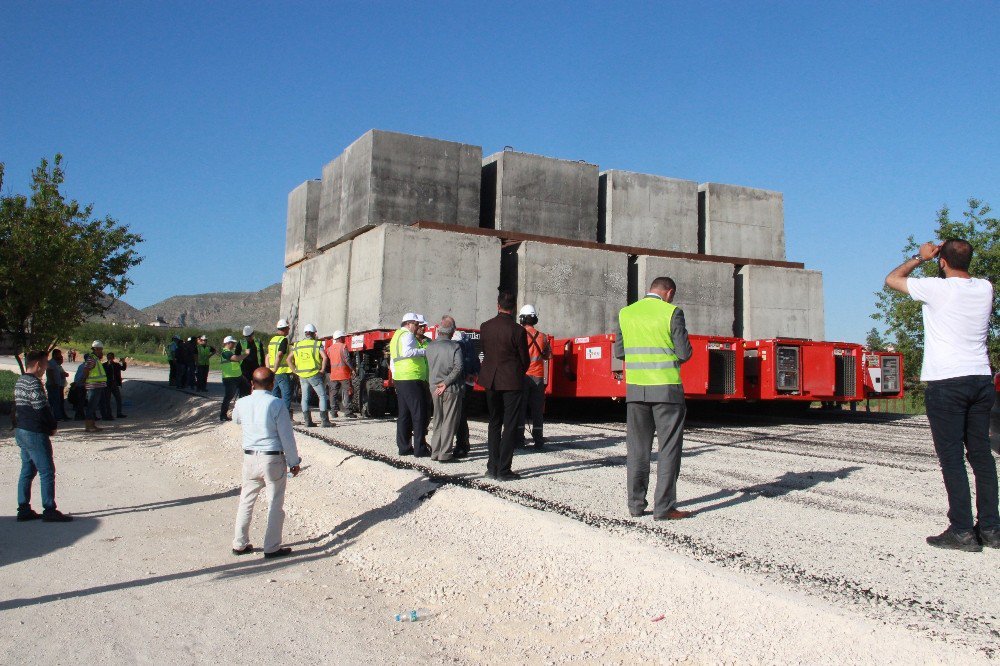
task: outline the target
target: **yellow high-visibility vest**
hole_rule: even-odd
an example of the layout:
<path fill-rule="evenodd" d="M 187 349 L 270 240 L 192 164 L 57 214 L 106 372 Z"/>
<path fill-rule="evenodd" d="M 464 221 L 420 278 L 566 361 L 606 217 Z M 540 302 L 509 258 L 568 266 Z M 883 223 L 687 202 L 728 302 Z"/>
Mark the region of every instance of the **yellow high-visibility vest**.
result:
<path fill-rule="evenodd" d="M 301 378 L 305 379 L 316 375 L 320 372 L 322 365 L 322 342 L 314 338 L 306 338 L 295 343 L 293 349 L 295 361 L 295 374 Z"/>
<path fill-rule="evenodd" d="M 677 306 L 657 298 L 644 298 L 622 309 L 618 314 L 625 354 L 625 375 L 626 383 L 640 386 L 681 385 L 680 363 L 674 349 L 671 334 L 671 320 Z"/>
<path fill-rule="evenodd" d="M 268 346 L 268 366 L 270 367 L 271 363 L 270 360 L 277 358 L 279 351 L 279 346 L 283 340 L 287 340 L 287 336 L 279 335 L 275 335 L 270 340 Z M 289 374 L 291 370 L 287 363 L 287 357 L 291 350 L 290 345 L 275 372 L 275 374 Z"/>

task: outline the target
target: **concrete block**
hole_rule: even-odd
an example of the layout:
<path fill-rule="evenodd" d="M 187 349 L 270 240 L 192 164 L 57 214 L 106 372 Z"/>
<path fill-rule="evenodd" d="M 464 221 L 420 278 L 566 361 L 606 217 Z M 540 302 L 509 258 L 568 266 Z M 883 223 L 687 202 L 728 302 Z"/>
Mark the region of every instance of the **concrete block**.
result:
<path fill-rule="evenodd" d="M 735 293 L 736 335 L 749 340 L 782 337 L 821 340 L 825 338 L 822 272 L 801 269 L 748 265 L 740 268 L 735 277 Z"/>
<path fill-rule="evenodd" d="M 328 249 L 317 256 L 305 261 L 301 266 L 297 319 L 292 330 L 294 339 L 298 340 L 304 337 L 302 327 L 309 322 L 315 325 L 320 336 L 331 335 L 336 329 L 344 329 L 347 324 L 348 292 L 350 263 L 352 248 L 352 241 L 346 241 Z"/>
<path fill-rule="evenodd" d="M 378 130 L 371 130 L 351 144 L 343 153 L 324 168 L 324 191 L 319 236 L 321 248 L 367 226 L 387 223 L 406 225 L 422 220 L 474 227 L 478 225 L 482 152 L 481 147 L 454 142 Z"/>
<path fill-rule="evenodd" d="M 576 337 L 610 332 L 616 320 L 618 311 L 627 304 L 628 270 L 628 255 L 611 251 L 573 247 L 533 242 L 523 242 L 515 246 L 505 247 L 501 271 L 503 287 L 516 293 L 519 308 L 525 304 L 533 304 L 539 312 L 539 329 L 556 337 Z"/>
<path fill-rule="evenodd" d="M 280 308 L 277 319 L 287 319 L 293 331 L 297 326 L 301 283 L 302 263 L 286 268 L 282 277 L 281 289 Z M 269 337 L 273 332 L 269 329 L 266 333 Z M 277 322 L 271 322 L 272 326 Z"/>
<path fill-rule="evenodd" d="M 635 293 L 630 295 L 630 303 L 644 295 L 653 279 L 660 277 L 671 277 L 678 286 L 674 303 L 683 309 L 688 333 L 703 335 L 732 336 L 734 332 L 734 280 L 735 266 L 727 263 L 643 256 L 637 256 L 635 260 Z"/>
<path fill-rule="evenodd" d="M 385 224 L 352 239 L 347 329 L 355 331 L 398 327 L 403 314 L 409 311 L 419 312 L 432 321 L 450 313 L 461 327 L 474 327 L 496 313 L 497 290 L 500 282 L 500 242 L 494 238 L 436 230 L 424 230 Z"/>
<path fill-rule="evenodd" d="M 710 183 L 704 183 L 699 186 L 699 237 L 700 253 L 770 260 L 785 260 L 785 242 L 783 212 L 783 195 L 778 192 L 739 186 Z"/>
<path fill-rule="evenodd" d="M 584 241 L 597 241 L 597 229 L 598 169 L 596 165 L 505 150 L 483 159 L 483 184 L 480 226 L 488 228 Z"/>
<path fill-rule="evenodd" d="M 289 192 L 286 223 L 286 241 L 285 262 L 286 266 L 301 260 L 316 249 L 321 185 L 321 180 L 308 180 Z"/>
<path fill-rule="evenodd" d="M 698 186 L 697 182 L 617 170 L 610 170 L 599 174 L 599 216 L 598 241 L 612 244 L 693 253 L 698 252 Z"/>

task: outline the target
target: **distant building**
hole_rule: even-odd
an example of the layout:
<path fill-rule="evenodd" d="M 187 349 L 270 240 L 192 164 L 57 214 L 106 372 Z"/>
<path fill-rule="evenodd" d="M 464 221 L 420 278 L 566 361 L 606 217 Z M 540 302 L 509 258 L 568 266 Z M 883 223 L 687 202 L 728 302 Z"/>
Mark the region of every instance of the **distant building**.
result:
<path fill-rule="evenodd" d="M 149 326 L 154 327 L 164 327 L 172 328 L 177 327 L 167 322 L 159 315 L 156 320 L 148 324 Z"/>

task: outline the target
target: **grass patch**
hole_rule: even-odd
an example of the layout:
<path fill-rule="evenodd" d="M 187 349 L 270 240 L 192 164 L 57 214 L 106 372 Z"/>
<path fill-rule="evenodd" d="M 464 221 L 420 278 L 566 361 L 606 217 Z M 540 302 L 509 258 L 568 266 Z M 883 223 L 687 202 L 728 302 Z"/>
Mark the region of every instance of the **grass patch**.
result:
<path fill-rule="evenodd" d="M 169 365 L 165 353 L 157 350 L 137 350 L 109 344 L 105 348 L 105 354 L 114 352 L 116 359 L 131 358 L 138 362 L 166 367 Z M 63 350 L 65 359 L 67 350 L 74 347 L 78 352 L 76 365 L 64 361 L 64 368 L 72 375 L 78 364 L 82 362 L 84 352 L 90 352 L 89 342 L 71 341 L 59 347 Z M 210 358 L 209 367 L 213 370 L 220 370 L 220 357 L 221 347 L 216 345 L 217 354 Z"/>
<path fill-rule="evenodd" d="M 14 386 L 18 378 L 17 374 L 11 371 L 4 370 L 0 370 L 0 414 L 10 413 L 13 403 L 13 396 Z"/>

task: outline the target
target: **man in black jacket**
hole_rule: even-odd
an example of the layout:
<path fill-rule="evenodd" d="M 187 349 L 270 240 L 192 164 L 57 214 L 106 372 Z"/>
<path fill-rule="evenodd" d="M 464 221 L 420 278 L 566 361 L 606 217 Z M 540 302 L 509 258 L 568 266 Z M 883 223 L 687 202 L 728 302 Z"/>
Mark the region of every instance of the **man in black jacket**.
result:
<path fill-rule="evenodd" d="M 127 359 L 124 359 L 119 363 L 116 358 L 115 354 L 109 352 L 105 363 L 103 364 L 107 375 L 107 389 L 105 393 L 104 400 L 108 414 L 110 414 L 110 401 L 113 396 L 116 403 L 116 418 L 124 418 L 127 416 L 121 412 L 123 404 L 121 392 L 122 380 L 122 372 L 127 369 Z"/>
<path fill-rule="evenodd" d="M 246 325 L 243 329 L 243 341 L 236 344 L 235 355 L 245 355 L 241 363 L 241 371 L 243 378 L 240 389 L 240 398 L 251 394 L 252 377 L 255 370 L 266 365 L 266 351 L 262 342 L 255 337 L 253 326 Z"/>
<path fill-rule="evenodd" d="M 480 325 L 481 344 L 484 357 L 479 374 L 479 383 L 486 391 L 487 403 L 489 412 L 487 477 L 502 481 L 516 480 L 520 478 L 511 468 L 515 443 L 519 440 L 519 423 L 523 393 L 523 378 L 529 366 L 529 356 L 526 330 L 514 321 L 515 296 L 508 292 L 500 292 L 498 299 L 498 316 Z"/>
<path fill-rule="evenodd" d="M 52 412 L 41 381 L 46 372 L 48 356 L 46 351 L 29 351 L 25 356 L 25 373 L 15 382 L 14 393 L 15 410 L 14 414 L 15 440 L 19 448 L 22 463 L 18 486 L 18 502 L 17 521 L 22 522 L 41 518 L 46 522 L 67 522 L 73 519 L 58 511 L 55 500 L 55 470 L 51 440 L 57 429 L 57 422 Z M 43 512 L 40 516 L 30 506 L 31 485 L 36 475 L 40 477 Z"/>

